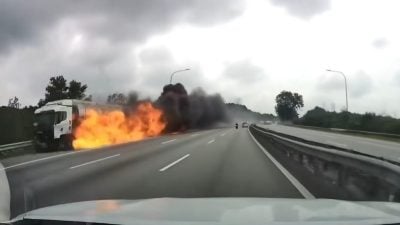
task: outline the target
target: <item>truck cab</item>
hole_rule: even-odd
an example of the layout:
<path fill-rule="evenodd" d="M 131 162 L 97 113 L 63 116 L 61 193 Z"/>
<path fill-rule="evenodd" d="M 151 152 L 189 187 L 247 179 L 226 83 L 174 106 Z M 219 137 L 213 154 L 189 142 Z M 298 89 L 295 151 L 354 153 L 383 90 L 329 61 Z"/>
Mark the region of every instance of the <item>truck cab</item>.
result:
<path fill-rule="evenodd" d="M 35 147 L 38 151 L 43 150 L 68 150 L 72 149 L 72 145 L 74 128 L 79 124 L 79 118 L 84 117 L 87 108 L 96 104 L 91 102 L 68 99 L 62 100 L 49 102 L 45 105 L 35 111 L 34 128 L 34 139 Z"/>
<path fill-rule="evenodd" d="M 58 101 L 50 102 L 44 106 L 40 108 L 35 111 L 34 124 L 34 138 L 35 148 L 38 150 L 52 149 L 67 148 L 71 148 L 70 140 L 72 140 L 73 113 L 72 100 L 62 100 Z"/>
<path fill-rule="evenodd" d="M 74 138 L 73 133 L 74 135 L 75 128 L 79 126 L 80 121 L 85 117 L 88 110 L 93 109 L 104 111 L 119 109 L 121 109 L 122 106 L 102 104 L 98 104 L 94 102 L 71 99 L 63 99 L 65 100 L 60 100 L 49 102 L 45 105 L 34 112 L 35 119 L 33 124 L 34 128 L 34 144 L 37 151 L 69 150 L 73 149 L 72 143 Z"/>

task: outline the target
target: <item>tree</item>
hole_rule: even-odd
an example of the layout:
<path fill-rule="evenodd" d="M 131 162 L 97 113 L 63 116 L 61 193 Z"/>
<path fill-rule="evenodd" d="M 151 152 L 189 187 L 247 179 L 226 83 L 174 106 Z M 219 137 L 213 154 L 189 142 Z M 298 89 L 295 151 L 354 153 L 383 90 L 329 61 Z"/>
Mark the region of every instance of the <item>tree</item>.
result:
<path fill-rule="evenodd" d="M 43 99 L 40 99 L 37 105 L 39 106 L 37 107 L 41 107 L 45 105 L 46 103 L 47 102 Z"/>
<path fill-rule="evenodd" d="M 40 107 L 44 105 L 48 102 L 53 101 L 64 99 L 83 99 L 86 97 L 85 92 L 87 88 L 87 85 L 77 81 L 73 80 L 69 82 L 69 87 L 67 84 L 67 80 L 62 76 L 58 76 L 54 77 L 51 77 L 48 86 L 46 87 L 45 98 L 39 100 L 38 105 Z M 91 100 L 91 96 L 89 96 L 84 100 Z"/>
<path fill-rule="evenodd" d="M 332 112 L 328 112 L 324 109 L 318 106 L 313 109 L 308 111 L 307 111 L 305 115 L 300 119 L 302 121 L 295 121 L 300 123 L 301 124 L 306 124 L 310 126 L 326 127 L 328 128 L 332 125 L 332 121 L 331 117 L 337 113 Z"/>
<path fill-rule="evenodd" d="M 304 106 L 303 99 L 302 95 L 297 94 L 299 93 L 294 93 L 287 91 L 282 91 L 281 93 L 276 96 L 276 100 L 277 106 L 276 104 L 275 110 L 281 120 L 284 121 L 292 120 L 298 118 L 298 115 L 297 110 Z"/>
<path fill-rule="evenodd" d="M 68 91 L 67 80 L 62 76 L 57 76 L 55 77 L 51 77 L 48 86 L 46 87 L 45 100 L 47 102 L 63 99 L 66 99 L 68 96 Z"/>
<path fill-rule="evenodd" d="M 127 104 L 128 98 L 122 93 L 114 93 L 110 95 L 107 98 L 107 103 L 112 104 L 124 105 Z"/>
<path fill-rule="evenodd" d="M 15 97 L 9 99 L 8 103 L 8 107 L 12 108 L 19 109 L 20 107 L 19 99 L 15 96 Z"/>
<path fill-rule="evenodd" d="M 81 99 L 85 98 L 85 92 L 87 88 L 87 85 L 82 85 L 82 83 L 74 80 L 70 81 L 67 94 L 69 99 Z"/>

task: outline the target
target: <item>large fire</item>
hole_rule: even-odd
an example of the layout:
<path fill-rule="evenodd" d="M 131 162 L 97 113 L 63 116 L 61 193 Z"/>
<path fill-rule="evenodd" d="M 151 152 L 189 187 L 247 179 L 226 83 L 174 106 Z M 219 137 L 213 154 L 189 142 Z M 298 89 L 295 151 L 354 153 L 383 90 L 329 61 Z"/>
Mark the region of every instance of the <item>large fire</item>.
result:
<path fill-rule="evenodd" d="M 150 103 L 146 102 L 140 104 L 134 114 L 130 115 L 125 115 L 124 111 L 118 110 L 108 111 L 99 111 L 91 109 L 87 113 L 85 117 L 77 128 L 74 134 L 75 138 L 73 144 L 74 149 L 79 149 L 92 148 L 140 140 L 149 137 L 160 135 L 166 125 L 163 119 L 163 112 L 155 107 Z"/>

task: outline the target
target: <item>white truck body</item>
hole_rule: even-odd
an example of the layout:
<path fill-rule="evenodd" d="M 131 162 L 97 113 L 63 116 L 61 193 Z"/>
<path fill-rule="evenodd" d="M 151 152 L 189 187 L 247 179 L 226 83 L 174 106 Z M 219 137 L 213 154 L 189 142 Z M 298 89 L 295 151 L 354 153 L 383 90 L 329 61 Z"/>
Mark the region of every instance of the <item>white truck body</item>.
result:
<path fill-rule="evenodd" d="M 61 100 L 49 102 L 45 105 L 35 110 L 35 121 L 34 125 L 35 129 L 35 142 L 37 149 L 57 149 L 61 147 L 64 148 L 72 149 L 72 144 L 74 128 L 78 125 L 80 119 L 85 117 L 88 110 L 91 109 L 100 109 L 105 110 L 116 109 L 120 109 L 120 106 L 112 105 L 98 104 L 93 102 L 70 99 L 64 99 L 66 100 Z"/>

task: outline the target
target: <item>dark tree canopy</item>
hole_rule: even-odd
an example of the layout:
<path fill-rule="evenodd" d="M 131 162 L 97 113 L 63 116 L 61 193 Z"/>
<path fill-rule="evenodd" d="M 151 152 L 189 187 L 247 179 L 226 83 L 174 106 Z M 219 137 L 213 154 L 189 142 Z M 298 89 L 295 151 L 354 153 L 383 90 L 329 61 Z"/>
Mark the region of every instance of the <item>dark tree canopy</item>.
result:
<path fill-rule="evenodd" d="M 19 109 L 20 107 L 19 99 L 15 96 L 15 97 L 9 99 L 8 103 L 8 107 L 12 108 Z"/>
<path fill-rule="evenodd" d="M 297 94 L 299 93 L 294 93 L 287 91 L 282 91 L 281 93 L 276 96 L 276 105 L 275 110 L 279 117 L 282 121 L 287 121 L 292 120 L 298 118 L 298 115 L 297 110 L 304 106 L 303 99 L 302 95 Z"/>
<path fill-rule="evenodd" d="M 400 120 L 392 117 L 380 115 L 376 115 L 375 113 L 367 112 L 363 114 L 353 113 L 345 111 L 339 112 L 331 112 L 327 111 L 320 107 L 315 107 L 315 108 L 306 112 L 304 116 L 298 120 L 295 121 L 296 123 L 301 125 L 321 127 L 328 128 L 338 128 L 352 130 L 360 130 L 365 131 L 376 132 L 391 133 L 400 134 Z"/>
<path fill-rule="evenodd" d="M 71 81 L 70 81 L 68 89 L 68 98 L 71 99 L 83 99 L 85 96 L 85 92 L 87 88 L 87 85 L 82 85 L 82 83 L 74 80 L 73 80 Z"/>
<path fill-rule="evenodd" d="M 107 99 L 107 103 L 112 104 L 124 105 L 127 104 L 128 99 L 126 95 L 122 93 L 114 93 L 110 95 L 108 95 Z"/>
<path fill-rule="evenodd" d="M 48 86 L 46 87 L 45 100 L 47 102 L 63 99 L 66 99 L 68 95 L 68 93 L 67 80 L 62 76 L 58 76 L 54 77 L 51 77 Z"/>
<path fill-rule="evenodd" d="M 55 77 L 51 77 L 48 86 L 46 87 L 45 98 L 46 99 L 40 99 L 38 105 L 39 107 L 44 105 L 48 102 L 53 101 L 64 99 L 83 99 L 86 97 L 85 92 L 87 88 L 87 85 L 77 81 L 73 80 L 69 82 L 69 85 L 67 85 L 67 80 L 62 76 L 57 76 Z M 92 96 L 89 96 L 89 97 L 84 100 L 90 100 Z"/>

